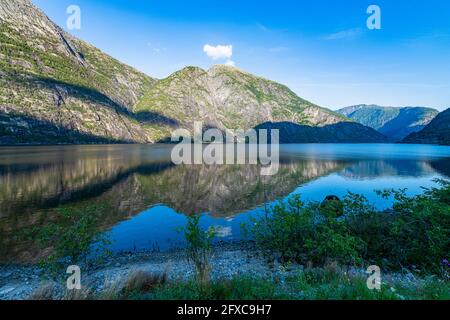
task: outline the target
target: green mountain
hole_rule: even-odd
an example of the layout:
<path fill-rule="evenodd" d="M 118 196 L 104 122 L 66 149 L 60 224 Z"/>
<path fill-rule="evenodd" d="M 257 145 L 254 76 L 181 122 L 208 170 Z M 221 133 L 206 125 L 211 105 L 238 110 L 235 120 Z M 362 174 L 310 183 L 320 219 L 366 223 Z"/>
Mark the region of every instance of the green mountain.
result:
<path fill-rule="evenodd" d="M 338 110 L 339 113 L 357 122 L 370 127 L 378 131 L 387 137 L 393 142 L 397 142 L 402 140 L 411 133 L 421 131 L 439 112 L 436 110 L 431 108 L 419 107 L 406 107 L 402 108 L 388 107 L 384 107 L 376 105 L 357 105 Z"/>
<path fill-rule="evenodd" d="M 311 137 L 306 142 L 331 142 L 322 132 L 331 130 L 335 142 L 379 142 L 385 139 L 376 132 L 353 122 L 341 115 L 303 100 L 285 86 L 231 67 L 216 66 L 207 71 L 194 67 L 188 67 L 162 80 L 156 80 L 118 61 L 85 42 L 66 33 L 28 0 L 0 0 L 0 144 L 43 143 L 101 143 L 108 142 L 153 143 L 168 138 L 175 127 L 191 129 L 194 121 L 203 121 L 205 126 L 223 129 L 249 129 L 264 123 L 291 124 L 297 126 L 296 137 L 292 142 L 305 142 L 304 136 L 308 133 Z M 310 135 L 311 128 L 321 128 Z M 334 135 L 336 125 L 341 129 Z"/>
<path fill-rule="evenodd" d="M 195 67 L 188 67 L 156 83 L 135 106 L 134 110 L 138 115 L 147 113 L 158 114 L 170 119 L 176 119 L 181 126 L 191 129 L 194 122 L 200 119 L 204 122 L 204 126 L 225 129 L 271 128 L 268 124 L 272 124 L 281 130 L 281 141 L 288 143 L 315 142 L 381 142 L 387 140 L 384 136 L 371 129 L 358 124 L 339 114 L 311 103 L 299 97 L 287 87 L 278 83 L 253 75 L 233 67 L 222 65 L 217 65 L 208 70 Z M 291 134 L 293 129 L 296 134 Z"/>
<path fill-rule="evenodd" d="M 154 82 L 151 78 L 123 64 L 90 45 L 69 35 L 56 25 L 28 0 L 0 0 L 0 142 L 5 143 L 99 142 L 108 141 L 139 142 L 151 142 L 149 135 L 130 112 L 133 106 Z"/>
<path fill-rule="evenodd" d="M 407 137 L 402 141 L 405 143 L 432 144 L 450 145 L 450 109 L 448 109 L 438 114 L 438 116 L 427 125 L 424 129 L 419 132 L 413 133 Z"/>
<path fill-rule="evenodd" d="M 188 126 L 199 119 L 203 119 L 205 125 L 221 129 L 230 128 L 250 128 L 267 121 L 288 121 L 300 124 L 313 125 L 323 125 L 334 124 L 346 120 L 346 118 L 329 110 L 317 106 L 300 98 L 287 87 L 278 83 L 253 75 L 233 67 L 218 64 L 207 71 L 196 67 L 187 67 L 156 83 L 144 96 L 135 107 L 135 112 L 140 113 L 149 111 L 162 114 L 167 117 L 177 119 L 184 125 Z"/>

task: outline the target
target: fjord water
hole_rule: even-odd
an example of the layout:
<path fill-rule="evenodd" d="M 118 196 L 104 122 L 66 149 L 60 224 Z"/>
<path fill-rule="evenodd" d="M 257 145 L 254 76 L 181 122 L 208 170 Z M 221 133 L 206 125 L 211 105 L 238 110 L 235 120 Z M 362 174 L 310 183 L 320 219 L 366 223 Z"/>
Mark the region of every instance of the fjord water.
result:
<path fill-rule="evenodd" d="M 95 205 L 96 213 L 102 222 L 98 227 L 110 236 L 112 251 L 163 250 L 183 245 L 182 236 L 177 229 L 185 224 L 187 215 L 203 213 L 202 225 L 206 228 L 210 226 L 217 226 L 218 238 L 225 241 L 240 240 L 240 224 L 246 222 L 249 216 L 259 214 L 267 203 L 288 198 L 293 194 L 300 194 L 304 201 L 321 201 L 328 195 L 344 196 L 348 191 L 363 194 L 380 209 L 388 207 L 391 203 L 378 197 L 374 190 L 408 188 L 407 193 L 413 195 L 423 192 L 422 187 L 435 187 L 434 178 L 450 179 L 450 147 L 422 145 L 366 144 L 305 144 L 305 145 L 281 145 L 280 170 L 275 176 L 262 176 L 258 166 L 250 165 L 173 165 L 170 160 L 171 145 L 126 145 L 7 147 L 0 148 L 0 263 L 34 262 L 47 251 L 38 246 L 35 240 L 22 236 L 34 228 L 41 228 L 58 219 L 58 208 L 65 207 L 82 209 Z"/>

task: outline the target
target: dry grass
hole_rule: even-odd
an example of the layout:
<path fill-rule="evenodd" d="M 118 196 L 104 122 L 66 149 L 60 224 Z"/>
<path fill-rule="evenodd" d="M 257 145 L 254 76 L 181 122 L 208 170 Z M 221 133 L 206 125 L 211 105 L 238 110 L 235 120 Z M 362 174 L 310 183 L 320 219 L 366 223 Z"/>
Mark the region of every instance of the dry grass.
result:
<path fill-rule="evenodd" d="M 104 288 L 100 294 L 98 298 L 100 300 L 104 300 L 108 301 L 121 299 L 120 298 L 120 294 L 122 289 L 122 285 L 120 281 L 115 281 L 105 280 L 105 283 Z"/>
<path fill-rule="evenodd" d="M 134 270 L 130 272 L 130 273 L 124 284 L 122 291 L 126 296 L 132 293 L 143 293 L 151 291 L 155 288 L 159 286 L 163 285 L 167 283 L 167 273 L 165 272 L 161 274 L 154 274 L 146 271 L 138 270 Z"/>
<path fill-rule="evenodd" d="M 66 290 L 62 299 L 65 300 L 77 301 L 86 300 L 94 300 L 91 289 L 86 287 L 83 287 L 79 290 Z"/>
<path fill-rule="evenodd" d="M 84 286 L 81 290 L 65 290 L 65 292 L 58 290 L 57 284 L 50 282 L 46 282 L 48 283 L 44 283 L 34 290 L 29 297 L 29 300 L 39 300 L 43 301 L 56 300 L 89 300 L 94 299 L 90 289 Z"/>
<path fill-rule="evenodd" d="M 57 297 L 57 290 L 55 285 L 56 284 L 48 282 L 50 283 L 44 283 L 39 287 L 32 292 L 29 298 L 29 300 L 39 300 L 43 301 L 48 300 L 55 300 Z"/>

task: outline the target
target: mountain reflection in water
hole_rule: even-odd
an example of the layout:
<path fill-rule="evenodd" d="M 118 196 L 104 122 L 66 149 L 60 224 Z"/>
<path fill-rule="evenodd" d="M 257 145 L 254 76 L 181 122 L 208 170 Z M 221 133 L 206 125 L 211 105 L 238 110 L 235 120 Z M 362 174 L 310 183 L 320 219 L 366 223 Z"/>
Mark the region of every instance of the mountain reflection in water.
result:
<path fill-rule="evenodd" d="M 283 145 L 279 172 L 273 176 L 262 176 L 257 165 L 173 165 L 170 160 L 171 145 L 142 146 L 138 145 L 113 145 L 106 146 L 5 147 L 0 149 L 0 256 L 0 262 L 33 262 L 43 254 L 34 241 L 19 236 L 27 229 L 44 226 L 57 218 L 56 208 L 67 205 L 73 206 L 98 205 L 98 213 L 102 222 L 101 229 L 110 232 L 113 241 L 112 250 L 150 249 L 155 245 L 162 249 L 166 249 L 183 239 L 173 230 L 185 222 L 185 215 L 205 213 L 204 226 L 219 226 L 219 238 L 225 240 L 236 240 L 240 238 L 239 224 L 267 202 L 285 198 L 294 193 L 299 193 L 307 200 L 321 200 L 330 193 L 344 195 L 347 191 L 366 194 L 370 199 L 374 188 L 408 188 L 411 195 L 421 192 L 420 186 L 429 187 L 434 185 L 431 179 L 448 177 L 450 170 L 450 148 L 435 146 L 387 145 Z"/>

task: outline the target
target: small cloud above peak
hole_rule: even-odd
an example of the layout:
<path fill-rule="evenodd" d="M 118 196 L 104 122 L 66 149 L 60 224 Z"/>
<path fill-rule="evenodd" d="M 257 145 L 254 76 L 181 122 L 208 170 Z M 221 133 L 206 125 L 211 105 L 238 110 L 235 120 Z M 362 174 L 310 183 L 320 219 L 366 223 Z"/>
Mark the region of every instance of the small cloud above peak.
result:
<path fill-rule="evenodd" d="M 233 52 L 233 46 L 231 45 L 220 45 L 214 46 L 208 44 L 204 45 L 203 50 L 207 55 L 207 56 L 213 60 L 228 59 L 232 58 Z"/>
<path fill-rule="evenodd" d="M 231 45 L 220 45 L 214 46 L 207 44 L 203 46 L 203 50 L 209 58 L 215 61 L 220 60 L 226 60 L 224 64 L 230 66 L 235 66 L 235 62 L 231 60 L 231 59 L 233 55 L 233 46 Z"/>

